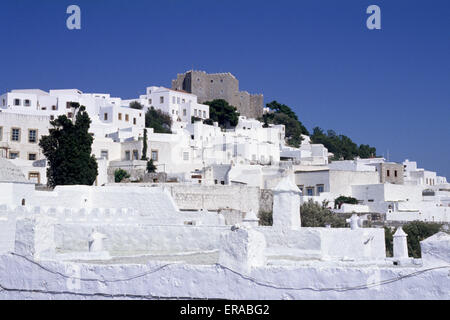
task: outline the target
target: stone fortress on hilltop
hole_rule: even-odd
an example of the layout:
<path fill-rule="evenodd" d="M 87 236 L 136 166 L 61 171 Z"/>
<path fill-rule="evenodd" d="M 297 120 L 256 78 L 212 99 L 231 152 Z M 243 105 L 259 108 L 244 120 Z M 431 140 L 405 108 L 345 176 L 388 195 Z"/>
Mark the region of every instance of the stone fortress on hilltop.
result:
<path fill-rule="evenodd" d="M 172 80 L 172 90 L 183 90 L 196 95 L 200 104 L 215 99 L 224 99 L 230 104 L 236 107 L 240 115 L 256 119 L 262 116 L 263 112 L 263 94 L 251 94 L 246 91 L 239 91 L 239 82 L 237 78 L 230 73 L 217 73 L 209 74 L 204 71 L 191 70 L 177 75 L 177 79 Z"/>

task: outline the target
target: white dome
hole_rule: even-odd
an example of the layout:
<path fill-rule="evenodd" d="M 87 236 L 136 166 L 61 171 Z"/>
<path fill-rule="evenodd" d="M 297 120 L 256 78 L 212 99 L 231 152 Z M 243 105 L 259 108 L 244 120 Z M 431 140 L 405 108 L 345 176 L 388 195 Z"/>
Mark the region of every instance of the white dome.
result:
<path fill-rule="evenodd" d="M 21 170 L 15 165 L 6 159 L 2 158 L 0 158 L 0 182 L 29 182 L 25 177 Z"/>

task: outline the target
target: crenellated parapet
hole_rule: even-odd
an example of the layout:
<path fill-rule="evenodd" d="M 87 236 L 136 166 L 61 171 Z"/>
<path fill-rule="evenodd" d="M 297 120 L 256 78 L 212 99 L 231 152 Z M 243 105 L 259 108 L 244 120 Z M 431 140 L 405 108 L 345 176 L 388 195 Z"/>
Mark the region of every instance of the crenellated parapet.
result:
<path fill-rule="evenodd" d="M 140 219 L 141 217 L 136 209 L 130 208 L 74 208 L 60 207 L 38 206 L 14 206 L 3 204 L 0 207 L 0 221 L 7 221 L 21 217 L 26 217 L 35 215 L 48 216 L 54 218 L 56 223 L 109 223 L 113 224 L 122 223 L 133 223 Z"/>

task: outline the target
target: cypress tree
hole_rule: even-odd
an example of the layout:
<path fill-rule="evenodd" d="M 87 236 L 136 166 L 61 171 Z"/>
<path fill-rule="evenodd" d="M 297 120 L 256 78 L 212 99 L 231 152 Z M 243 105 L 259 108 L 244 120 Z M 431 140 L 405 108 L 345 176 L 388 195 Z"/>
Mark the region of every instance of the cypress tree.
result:
<path fill-rule="evenodd" d="M 95 158 L 92 154 L 92 149 L 93 137 L 88 132 L 91 121 L 84 107 L 77 103 L 73 103 L 72 107 L 79 110 L 76 114 L 75 121 L 70 120 L 64 114 L 49 123 L 54 127 L 49 130 L 49 136 L 42 136 L 39 145 L 42 148 L 43 152 L 49 163 L 49 167 L 47 171 L 48 186 L 53 187 L 60 185 L 93 185 L 98 174 L 98 166 Z"/>
<path fill-rule="evenodd" d="M 147 129 L 144 129 L 143 144 L 142 155 L 141 160 L 148 160 L 147 155 L 147 150 L 148 146 L 147 145 Z"/>

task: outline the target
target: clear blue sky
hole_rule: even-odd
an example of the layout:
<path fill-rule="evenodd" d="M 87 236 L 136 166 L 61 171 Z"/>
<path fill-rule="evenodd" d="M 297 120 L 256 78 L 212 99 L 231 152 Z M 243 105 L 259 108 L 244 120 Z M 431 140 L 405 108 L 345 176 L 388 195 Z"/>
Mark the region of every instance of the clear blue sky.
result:
<path fill-rule="evenodd" d="M 143 94 L 145 86 L 154 85 L 168 86 L 176 75 L 192 68 L 209 72 L 231 72 L 239 79 L 241 89 L 254 93 L 264 93 L 265 103 L 275 100 L 291 106 L 308 129 L 318 126 L 350 136 L 354 141 L 375 146 L 380 156 L 390 154 L 390 160 L 401 161 L 407 158 L 418 161 L 419 166 L 435 171 L 450 178 L 450 0 L 419 1 L 407 0 L 341 0 L 279 1 L 226 0 L 171 0 L 133 1 L 103 0 L 43 1 L 7 0 L 0 3 L 0 92 L 17 88 L 77 88 L 87 92 L 108 92 L 115 96 L 130 98 Z M 75 31 L 66 29 L 66 7 L 71 4 L 80 5 L 82 12 L 82 30 Z M 366 27 L 366 8 L 372 4 L 380 5 L 382 15 L 382 30 L 369 31 Z"/>

